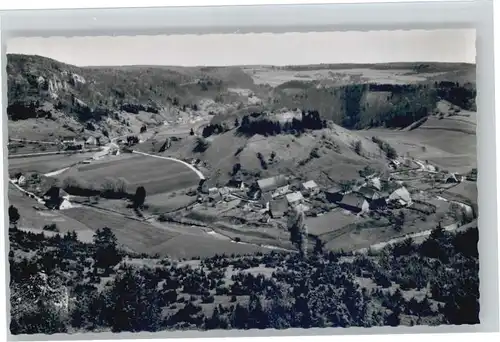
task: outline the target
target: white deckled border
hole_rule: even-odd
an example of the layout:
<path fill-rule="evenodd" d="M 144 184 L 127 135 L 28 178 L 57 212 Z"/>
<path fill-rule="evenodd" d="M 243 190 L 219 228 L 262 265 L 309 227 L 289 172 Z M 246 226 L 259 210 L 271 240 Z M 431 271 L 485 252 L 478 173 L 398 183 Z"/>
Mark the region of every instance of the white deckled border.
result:
<path fill-rule="evenodd" d="M 0 199 L 0 208 L 7 210 L 7 123 L 5 106 L 6 98 L 5 44 L 8 37 L 23 36 L 75 36 L 204 33 L 291 32 L 342 30 L 370 30 L 454 28 L 477 28 L 478 117 L 477 130 L 478 143 L 479 195 L 480 258 L 481 326 L 407 327 L 390 328 L 312 329 L 229 331 L 143 333 L 56 335 L 9 336 L 9 340 L 55 340 L 147 338 L 193 338 L 251 336 L 258 337 L 260 341 L 268 341 L 270 336 L 288 342 L 295 335 L 316 336 L 316 340 L 332 341 L 331 335 L 348 335 L 333 338 L 342 341 L 354 341 L 364 338 L 351 335 L 372 334 L 394 334 L 365 337 L 373 341 L 409 341 L 426 339 L 438 341 L 446 338 L 442 332 L 475 332 L 498 331 L 499 319 L 498 308 L 499 304 L 498 241 L 498 195 L 499 189 L 497 175 L 498 147 L 497 125 L 494 113 L 494 103 L 492 10 L 489 2 L 458 2 L 432 3 L 382 4 L 349 4 L 337 5 L 275 6 L 171 8 L 85 9 L 81 10 L 29 11 L 1 13 L 0 22 L 2 29 L 0 41 L 2 45 L 2 58 L 0 63 L 2 92 L 3 116 L 1 126 L 3 145 L 1 155 L 4 179 L 0 186 L 4 196 Z M 8 229 L 7 215 L 3 213 L 3 234 L 0 248 L 4 251 L 0 259 L 6 270 L 0 281 L 1 296 L 8 290 Z M 3 316 L 9 309 L 8 301 L 1 299 L 0 312 Z M 0 324 L 0 333 L 8 332 L 8 321 L 2 317 Z M 398 336 L 398 334 L 413 334 L 431 332 L 437 335 L 412 335 Z M 476 335 L 463 337 L 472 339 L 485 337 Z M 142 3 L 136 0 L 136 7 Z M 300 342 L 303 338 L 292 339 Z"/>

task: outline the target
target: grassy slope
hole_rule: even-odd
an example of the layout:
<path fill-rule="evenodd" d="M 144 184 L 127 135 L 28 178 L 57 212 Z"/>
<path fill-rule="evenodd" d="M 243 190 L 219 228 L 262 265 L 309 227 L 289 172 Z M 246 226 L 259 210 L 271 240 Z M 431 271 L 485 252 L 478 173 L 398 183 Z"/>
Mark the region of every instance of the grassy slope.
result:
<path fill-rule="evenodd" d="M 379 148 L 369 139 L 333 124 L 328 128 L 306 133 L 298 137 L 288 134 L 266 137 L 258 135 L 247 137 L 241 136 L 234 130 L 207 138 L 210 142 L 207 150 L 201 153 L 193 152 L 196 142 L 196 137 L 187 137 L 178 142 L 172 144 L 171 148 L 162 155 L 173 155 L 184 159 L 198 158 L 205 162 L 210 177 L 209 181 L 215 184 L 224 185 L 230 178 L 230 174 L 235 164 L 240 163 L 242 167 L 242 178 L 252 181 L 256 176 L 263 177 L 284 173 L 292 175 L 305 179 L 314 179 L 321 183 L 328 183 L 332 180 L 350 180 L 357 176 L 357 172 L 367 165 L 383 168 L 384 158 L 381 154 Z M 362 156 L 358 155 L 353 151 L 352 144 L 357 141 L 362 141 Z M 300 163 L 308 159 L 313 148 L 318 148 L 319 158 L 311 158 L 307 163 Z M 256 154 L 261 153 L 267 162 L 267 169 L 263 168 Z M 270 161 L 272 152 L 276 153 L 274 161 Z M 151 148 L 150 143 L 142 148 L 147 150 Z M 331 178 L 329 181 L 325 174 Z M 154 146 L 160 146 L 159 142 Z"/>

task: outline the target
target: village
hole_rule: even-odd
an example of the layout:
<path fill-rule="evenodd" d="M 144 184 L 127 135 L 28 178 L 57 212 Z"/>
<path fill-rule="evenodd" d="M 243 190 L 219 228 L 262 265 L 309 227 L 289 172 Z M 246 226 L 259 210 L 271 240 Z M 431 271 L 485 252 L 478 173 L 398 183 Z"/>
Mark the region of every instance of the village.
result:
<path fill-rule="evenodd" d="M 318 236 L 325 235 L 356 222 L 361 223 L 384 219 L 398 232 L 410 221 L 422 221 L 426 227 L 430 224 L 441 224 L 455 228 L 472 221 L 477 217 L 477 205 L 474 200 L 474 194 L 467 191 L 476 180 L 478 171 L 474 169 L 464 175 L 443 170 L 439 171 L 434 165 L 407 157 L 399 157 L 388 162 L 389 172 L 377 172 L 367 167 L 359 172 L 360 177 L 351 181 L 320 186 L 315 180 L 301 180 L 285 175 L 281 175 L 257 180 L 252 183 L 246 183 L 236 177 L 232 178 L 225 187 L 208 187 L 202 182 L 198 190 L 198 203 L 191 209 L 212 213 L 212 215 L 222 217 L 226 215 L 245 218 L 245 222 L 250 223 L 280 227 L 286 226 L 285 219 L 292 209 L 303 212 L 306 218 L 310 234 Z M 415 227 L 418 231 L 424 228 Z"/>

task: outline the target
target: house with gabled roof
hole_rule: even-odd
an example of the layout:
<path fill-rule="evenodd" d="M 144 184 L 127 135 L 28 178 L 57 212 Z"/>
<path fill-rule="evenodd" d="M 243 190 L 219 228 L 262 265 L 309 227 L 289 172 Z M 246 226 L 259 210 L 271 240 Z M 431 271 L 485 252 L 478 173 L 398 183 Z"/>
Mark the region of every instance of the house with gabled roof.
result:
<path fill-rule="evenodd" d="M 377 190 L 371 187 L 367 186 L 362 186 L 356 191 L 360 194 L 366 199 L 369 201 L 378 199 L 379 197 L 380 199 L 380 195 Z"/>
<path fill-rule="evenodd" d="M 369 204 L 367 200 L 359 193 L 351 192 L 352 193 L 345 194 L 340 202 L 338 202 L 339 207 L 357 214 L 365 212 L 369 210 Z"/>
<path fill-rule="evenodd" d="M 412 201 L 411 196 L 408 190 L 403 186 L 397 189 L 389 195 L 388 200 L 389 202 L 396 203 L 402 206 L 407 206 L 412 204 Z"/>
<path fill-rule="evenodd" d="M 343 196 L 343 191 L 340 187 L 336 186 L 333 186 L 323 191 L 327 200 L 333 203 L 341 201 Z"/>
<path fill-rule="evenodd" d="M 51 209 L 64 209 L 72 207 L 70 201 L 69 203 L 70 196 L 67 192 L 60 188 L 56 186 L 52 186 L 42 197 L 45 202 L 46 206 Z"/>
<path fill-rule="evenodd" d="M 296 205 L 300 203 L 304 200 L 304 198 L 301 192 L 297 191 L 296 192 L 290 193 L 285 196 L 286 199 L 289 205 Z"/>
<path fill-rule="evenodd" d="M 305 193 L 310 195 L 315 194 L 319 192 L 319 187 L 317 183 L 313 180 L 310 180 L 301 184 L 301 190 Z"/>
<path fill-rule="evenodd" d="M 288 204 L 285 198 L 278 198 L 280 199 L 275 199 L 270 202 L 269 203 L 269 209 L 271 217 L 275 219 L 283 217 L 286 213 L 288 209 Z"/>
<path fill-rule="evenodd" d="M 261 179 L 257 181 L 257 188 L 263 192 L 273 191 L 280 187 L 282 187 L 288 184 L 288 180 L 286 176 L 284 175 L 280 175 L 276 176 L 263 179 Z"/>

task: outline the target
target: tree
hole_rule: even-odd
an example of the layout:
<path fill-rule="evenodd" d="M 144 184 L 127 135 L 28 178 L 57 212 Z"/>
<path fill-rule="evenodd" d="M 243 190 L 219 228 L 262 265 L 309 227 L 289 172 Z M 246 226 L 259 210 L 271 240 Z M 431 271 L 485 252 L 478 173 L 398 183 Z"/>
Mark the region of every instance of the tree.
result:
<path fill-rule="evenodd" d="M 106 270 L 116 265 L 121 261 L 122 257 L 117 248 L 117 241 L 116 237 L 113 233 L 109 227 L 105 227 L 102 229 L 98 229 L 94 235 L 95 253 L 94 252 L 95 266 L 97 268 L 102 268 Z"/>
<path fill-rule="evenodd" d="M 10 205 L 8 210 L 9 218 L 9 223 L 15 227 L 17 224 L 20 218 L 20 215 L 18 209 L 12 205 Z"/>
<path fill-rule="evenodd" d="M 241 164 L 239 163 L 237 163 L 233 165 L 232 171 L 231 175 L 234 176 L 241 170 Z"/>
<path fill-rule="evenodd" d="M 289 216 L 287 225 L 290 232 L 290 238 L 292 243 L 296 245 L 302 257 L 307 257 L 307 227 L 305 223 L 305 216 L 303 211 L 297 208 L 291 208 Z"/>
<path fill-rule="evenodd" d="M 363 154 L 362 153 L 363 145 L 362 147 L 362 142 L 359 140 L 358 140 L 354 142 L 353 145 L 354 152 L 359 155 Z"/>
<path fill-rule="evenodd" d="M 398 215 L 394 217 L 393 221 L 394 227 L 394 229 L 398 232 L 400 232 L 402 230 L 405 220 L 405 215 L 403 211 L 400 211 Z"/>
<path fill-rule="evenodd" d="M 112 288 L 107 294 L 110 303 L 108 311 L 107 318 L 114 332 L 127 331 L 135 332 L 142 331 L 158 331 L 161 321 L 161 299 L 160 294 L 157 290 L 158 278 L 154 277 L 147 273 L 140 273 L 127 269 L 124 274 L 118 277 L 115 281 Z"/>
<path fill-rule="evenodd" d="M 316 238 L 313 253 L 316 255 L 322 255 L 323 253 L 323 249 L 325 244 L 320 238 Z"/>
<path fill-rule="evenodd" d="M 208 149 L 209 145 L 209 141 L 202 137 L 197 137 L 195 146 L 193 150 L 195 152 L 203 153 L 204 152 Z"/>
<path fill-rule="evenodd" d="M 135 194 L 133 198 L 133 204 L 135 208 L 139 208 L 144 205 L 145 200 L 146 196 L 146 191 L 144 187 L 143 186 L 139 186 L 136 190 Z"/>

